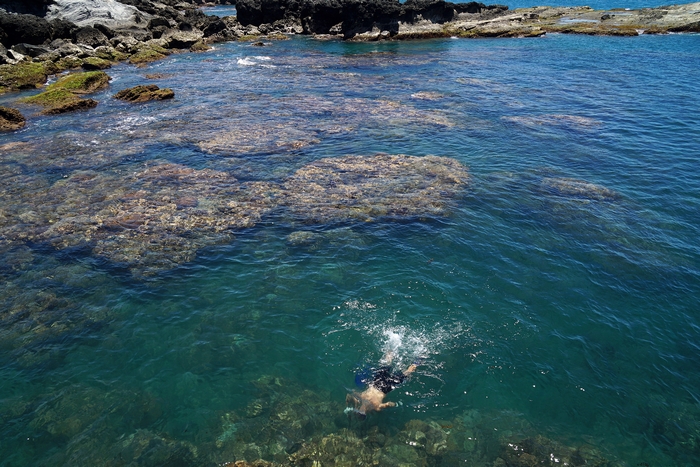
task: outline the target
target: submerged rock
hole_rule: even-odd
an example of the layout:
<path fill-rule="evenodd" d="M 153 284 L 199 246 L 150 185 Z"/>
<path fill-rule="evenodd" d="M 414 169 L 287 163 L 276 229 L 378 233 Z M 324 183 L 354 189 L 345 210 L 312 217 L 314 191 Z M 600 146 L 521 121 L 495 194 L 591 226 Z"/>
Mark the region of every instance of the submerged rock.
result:
<path fill-rule="evenodd" d="M 174 92 L 170 89 L 161 89 L 156 85 L 140 85 L 134 87 L 122 90 L 115 94 L 114 98 L 131 102 L 145 102 L 153 100 L 162 100 L 174 98 Z"/>
<path fill-rule="evenodd" d="M 380 465 L 380 449 L 367 447 L 364 442 L 353 433 L 348 430 L 341 431 L 303 444 L 299 450 L 288 457 L 292 466 L 299 467 L 318 466 L 333 467 L 331 466 L 346 467 L 364 465 Z"/>
<path fill-rule="evenodd" d="M 450 202 L 466 188 L 469 178 L 467 169 L 454 159 L 432 156 L 421 157 L 379 154 L 375 156 L 350 156 L 322 159 L 303 167 L 284 182 L 284 202 L 298 218 L 305 221 L 328 222 L 351 220 L 369 221 L 381 217 L 443 216 L 448 214 Z"/>
<path fill-rule="evenodd" d="M 590 447 L 572 448 L 561 444 L 553 440 L 538 435 L 534 437 L 513 441 L 505 441 L 502 446 L 502 452 L 499 458 L 494 462 L 494 466 L 523 467 L 568 465 L 577 466 L 612 467 L 619 465 L 607 459 L 598 452 Z"/>
<path fill-rule="evenodd" d="M 0 131 L 12 131 L 17 130 L 25 126 L 26 121 L 23 115 L 16 109 L 4 107 L 0 106 Z"/>
<path fill-rule="evenodd" d="M 621 197 L 619 193 L 599 185 L 584 181 L 568 178 L 553 178 L 547 177 L 542 180 L 541 187 L 544 192 L 558 196 L 601 201 L 612 201 L 619 200 Z"/>

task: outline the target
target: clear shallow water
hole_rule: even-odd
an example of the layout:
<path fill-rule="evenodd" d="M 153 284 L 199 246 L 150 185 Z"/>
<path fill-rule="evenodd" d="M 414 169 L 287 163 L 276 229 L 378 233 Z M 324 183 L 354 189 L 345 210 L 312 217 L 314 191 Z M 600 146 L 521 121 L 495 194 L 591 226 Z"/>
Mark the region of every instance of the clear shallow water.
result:
<path fill-rule="evenodd" d="M 141 276 L 80 246 L 58 250 L 42 241 L 3 243 L 0 379 L 1 465 L 120 465 L 119 456 L 153 466 L 176 459 L 183 464 L 206 465 L 258 457 L 281 460 L 305 441 L 349 427 L 361 437 L 375 428 L 399 445 L 405 424 L 414 419 L 437 423 L 452 436 L 447 453 L 429 460 L 440 465 L 493 465 L 506 443 L 541 434 L 569 447 L 591 447 L 622 465 L 696 465 L 700 429 L 697 296 L 700 288 L 698 141 L 700 134 L 695 78 L 700 70 L 700 35 L 679 35 L 619 38 L 552 35 L 536 40 L 446 40 L 377 44 L 351 44 L 295 39 L 260 48 L 244 44 L 222 44 L 209 53 L 176 55 L 143 69 L 121 65 L 110 70 L 111 88 L 94 96 L 101 104 L 87 113 L 31 120 L 25 131 L 0 136 L 4 171 L 3 219 L 30 227 L 46 190 L 93 169 L 106 179 L 103 190 L 124 193 L 117 183 L 156 160 L 223 172 L 242 180 L 279 183 L 302 166 L 326 157 L 385 153 L 448 156 L 468 166 L 472 179 L 447 216 L 355 222 L 311 222 L 282 208 L 265 213 L 254 226 L 235 230 L 235 238 L 205 242 L 194 260 L 154 275 Z M 398 365 L 425 357 L 414 378 L 387 397 L 402 405 L 350 425 L 341 410 L 358 370 L 376 363 L 387 348 L 395 349 Z M 176 100 L 131 107 L 108 98 L 117 90 L 143 82 L 150 73 L 159 73 L 158 85 L 175 89 Z M 89 209 L 73 191 L 55 209 Z M 4 105 L 14 103 L 15 95 L 1 97 Z"/>

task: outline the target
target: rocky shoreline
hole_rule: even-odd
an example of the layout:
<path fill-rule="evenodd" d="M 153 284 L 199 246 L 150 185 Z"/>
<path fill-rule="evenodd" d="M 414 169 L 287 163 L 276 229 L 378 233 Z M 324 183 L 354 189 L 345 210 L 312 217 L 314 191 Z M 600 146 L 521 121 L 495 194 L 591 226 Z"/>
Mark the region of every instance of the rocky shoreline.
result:
<path fill-rule="evenodd" d="M 113 63 L 127 60 L 136 65 L 142 65 L 178 51 L 205 51 L 214 43 L 239 40 L 284 39 L 291 34 L 306 34 L 318 37 L 360 41 L 397 40 L 443 37 L 535 37 L 550 33 L 567 33 L 632 36 L 642 34 L 662 34 L 672 32 L 700 32 L 700 3 L 634 10 L 597 11 L 587 7 L 538 7 L 510 10 L 505 6 L 472 2 L 456 4 L 439 0 L 409 0 L 403 4 L 396 0 L 237 0 L 237 15 L 222 18 L 205 15 L 201 10 L 202 0 L 103 0 L 34 0 L 22 2 L 7 0 L 0 3 L 0 93 L 41 87 L 50 75 L 77 69 L 95 70 L 108 68 Z"/>

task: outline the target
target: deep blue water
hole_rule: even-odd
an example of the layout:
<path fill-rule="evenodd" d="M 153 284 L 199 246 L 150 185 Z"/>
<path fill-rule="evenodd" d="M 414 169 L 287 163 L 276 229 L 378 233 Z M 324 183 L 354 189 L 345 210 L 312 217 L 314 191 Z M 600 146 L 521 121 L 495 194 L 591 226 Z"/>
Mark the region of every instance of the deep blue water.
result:
<path fill-rule="evenodd" d="M 220 44 L 207 53 L 175 55 L 142 69 L 123 64 L 110 69 L 111 88 L 93 95 L 101 104 L 88 112 L 56 117 L 31 117 L 25 130 L 0 136 L 2 163 L 0 333 L 0 465 L 211 465 L 259 457 L 281 461 L 303 443 L 348 428 L 362 437 L 376 429 L 387 437 L 386 452 L 397 454 L 405 424 L 413 419 L 437 423 L 450 439 L 442 456 L 428 458 L 435 465 L 494 465 L 506 445 L 538 434 L 569 447 L 595 451 L 622 466 L 695 466 L 700 452 L 700 318 L 696 301 L 700 290 L 700 193 L 699 34 L 626 38 L 549 35 L 539 39 L 453 40 L 355 44 L 297 38 L 257 48 L 245 43 Z M 372 221 L 322 220 L 280 205 L 225 236 L 195 227 L 188 235 L 202 247 L 182 261 L 183 243 L 150 241 L 161 266 L 144 270 L 127 242 L 122 248 L 131 264 L 98 253 L 129 235 L 129 226 L 94 241 L 61 221 L 88 216 L 159 188 L 129 177 L 163 161 L 198 170 L 208 193 L 219 189 L 205 168 L 247 182 L 283 183 L 297 170 L 323 158 L 379 153 L 448 157 L 468 167 L 471 178 L 442 215 L 376 217 Z M 393 349 L 397 366 L 423 359 L 410 381 L 387 397 L 401 404 L 355 424 L 343 415 L 345 395 L 361 368 L 376 364 L 386 349 Z M 146 81 L 175 90 L 175 100 L 133 106 L 111 99 L 113 92 Z M 61 226 L 50 239 L 32 234 L 44 221 Z M 0 96 L 0 104 L 20 106 L 28 116 L 35 111 L 16 102 L 25 94 Z M 197 209 L 206 209 L 214 202 L 201 195 Z M 425 465 L 421 450 L 409 465 Z"/>

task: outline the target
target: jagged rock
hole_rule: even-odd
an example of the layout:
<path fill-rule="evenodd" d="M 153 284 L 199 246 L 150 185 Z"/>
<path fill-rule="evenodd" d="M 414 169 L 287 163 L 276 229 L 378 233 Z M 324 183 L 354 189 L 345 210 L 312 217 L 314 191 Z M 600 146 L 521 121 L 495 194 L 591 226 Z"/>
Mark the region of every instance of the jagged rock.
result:
<path fill-rule="evenodd" d="M 114 98 L 131 102 L 145 102 L 153 100 L 159 100 L 172 99 L 174 96 L 174 92 L 170 89 L 161 89 L 156 85 L 140 85 L 120 91 L 114 95 Z"/>
<path fill-rule="evenodd" d="M 401 16 L 401 20 L 405 22 L 413 22 L 421 20 L 428 20 L 434 23 L 444 23 L 453 19 L 456 12 L 456 5 L 442 0 L 407 0 L 403 5 L 403 10 Z"/>
<path fill-rule="evenodd" d="M 13 131 L 24 127 L 26 120 L 18 110 L 11 108 L 4 107 L 0 106 L 0 131 Z"/>
<path fill-rule="evenodd" d="M 90 26 L 83 26 L 73 32 L 73 38 L 76 43 L 89 46 L 95 48 L 101 46 L 109 45 L 109 38 L 97 28 Z"/>

